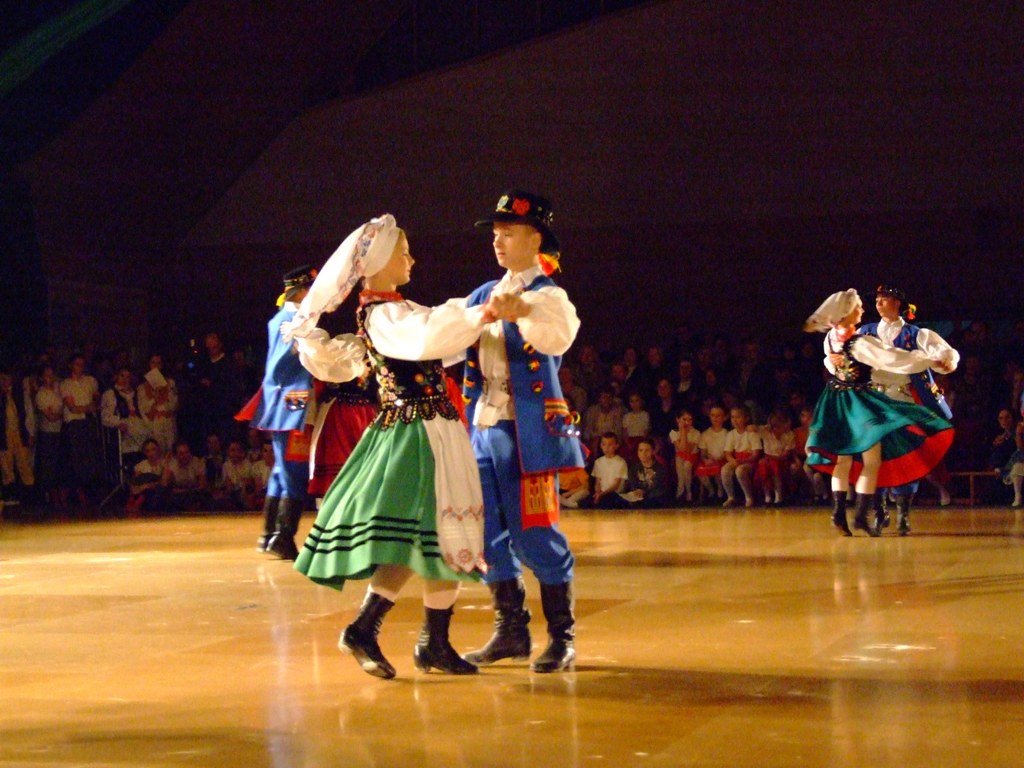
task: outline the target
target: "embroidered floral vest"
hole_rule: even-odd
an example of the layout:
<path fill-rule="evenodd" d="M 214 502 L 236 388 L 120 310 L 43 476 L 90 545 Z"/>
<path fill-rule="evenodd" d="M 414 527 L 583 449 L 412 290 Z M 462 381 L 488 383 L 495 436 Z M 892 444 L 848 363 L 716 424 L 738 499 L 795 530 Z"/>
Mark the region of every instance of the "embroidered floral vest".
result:
<path fill-rule="evenodd" d="M 366 329 L 366 320 L 369 309 L 379 304 L 402 300 L 399 294 L 364 294 L 360 299 L 360 305 L 356 313 L 358 334 L 366 344 L 368 363 L 376 378 L 381 410 L 378 420 L 381 429 L 388 429 L 399 421 L 408 424 L 419 419 L 431 420 L 439 416 L 449 420 L 459 420 L 458 410 L 447 394 L 444 370 L 440 360 L 411 361 L 399 360 L 382 355 L 375 347 Z"/>
<path fill-rule="evenodd" d="M 854 358 L 851 349 L 853 343 L 860 338 L 862 334 L 854 334 L 844 342 L 839 349 L 834 348 L 831 340 L 829 340 L 829 348 L 832 353 L 842 354 L 844 360 L 836 367 L 836 371 L 828 383 L 829 387 L 836 390 L 863 389 L 871 387 L 871 380 L 872 368 Z"/>

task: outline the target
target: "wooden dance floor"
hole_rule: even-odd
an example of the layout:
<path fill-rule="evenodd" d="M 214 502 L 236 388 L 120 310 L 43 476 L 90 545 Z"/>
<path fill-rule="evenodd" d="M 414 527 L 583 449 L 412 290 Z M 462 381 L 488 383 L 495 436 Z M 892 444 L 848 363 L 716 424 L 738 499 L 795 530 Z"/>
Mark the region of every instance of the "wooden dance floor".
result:
<path fill-rule="evenodd" d="M 572 674 L 534 675 L 523 665 L 495 665 L 468 679 L 416 672 L 410 656 L 422 618 L 417 584 L 409 586 L 383 627 L 381 646 L 399 670 L 395 681 L 373 679 L 335 649 L 338 634 L 363 596 L 362 583 L 340 593 L 311 584 L 285 564 L 255 553 L 257 517 L 217 516 L 36 525 L 0 523 L 0 766 L 181 766 L 267 768 L 394 766 L 558 767 L 563 766 L 1021 766 L 1024 756 L 1024 521 L 1018 510 L 952 508 L 915 511 L 913 536 L 846 539 L 833 534 L 823 509 L 692 510 L 645 513 L 571 513 L 563 522 L 577 554 L 578 669 Z M 488 590 L 476 584 L 462 591 L 453 625 L 453 644 L 462 651 L 481 645 L 491 633 Z M 535 644 L 542 646 L 545 632 L 534 580 L 528 580 Z"/>

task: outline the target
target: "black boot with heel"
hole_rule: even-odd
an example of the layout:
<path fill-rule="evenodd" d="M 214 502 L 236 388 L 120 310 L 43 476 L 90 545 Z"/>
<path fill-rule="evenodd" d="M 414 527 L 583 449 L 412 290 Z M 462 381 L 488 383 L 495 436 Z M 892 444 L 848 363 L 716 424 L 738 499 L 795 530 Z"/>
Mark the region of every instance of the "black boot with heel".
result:
<path fill-rule="evenodd" d="M 852 536 L 852 532 L 848 524 L 846 512 L 847 504 L 847 493 L 844 491 L 833 491 L 833 505 L 832 522 L 833 526 L 846 536 Z"/>
<path fill-rule="evenodd" d="M 392 679 L 396 673 L 394 668 L 384 656 L 378 644 L 377 639 L 383 618 L 394 605 L 392 601 L 370 591 L 363 602 L 359 616 L 343 632 L 339 642 L 339 649 L 343 652 L 352 654 L 363 670 L 371 675 L 385 679 Z"/>
<path fill-rule="evenodd" d="M 864 494 L 858 493 L 856 496 L 856 511 L 853 528 L 857 530 L 862 530 L 872 537 L 878 537 L 880 533 L 871 522 L 868 518 L 869 512 L 872 511 L 874 500 L 874 493 Z"/>
<path fill-rule="evenodd" d="M 449 674 L 460 675 L 474 674 L 478 672 L 478 668 L 460 656 L 450 644 L 449 631 L 453 608 L 439 609 L 425 608 L 425 622 L 413 654 L 416 667 L 425 673 L 434 668 Z"/>
<path fill-rule="evenodd" d="M 492 636 L 483 648 L 466 654 L 465 659 L 471 663 L 482 666 L 489 665 L 502 659 L 525 660 L 529 658 L 532 646 L 528 625 L 530 620 L 530 613 L 524 606 L 526 593 L 522 580 L 518 578 L 496 582 L 489 586 L 493 596 L 495 615 L 495 628 Z"/>

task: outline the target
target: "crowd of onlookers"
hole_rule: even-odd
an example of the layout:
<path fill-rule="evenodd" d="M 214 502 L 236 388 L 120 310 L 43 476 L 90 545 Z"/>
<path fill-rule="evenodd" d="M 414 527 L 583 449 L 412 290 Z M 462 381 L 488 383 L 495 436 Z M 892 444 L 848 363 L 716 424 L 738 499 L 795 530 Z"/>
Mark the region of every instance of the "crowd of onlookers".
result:
<path fill-rule="evenodd" d="M 605 507 L 672 506 L 693 501 L 746 506 L 823 500 L 829 495 L 827 479 L 806 466 L 806 441 L 815 403 L 827 379 L 820 336 L 807 335 L 768 347 L 757 339 L 732 340 L 683 328 L 667 343 L 605 351 L 584 343 L 564 362 L 560 374 L 563 390 L 581 416 L 581 434 L 592 455 L 586 472 L 565 473 L 561 479 L 563 504 Z M 951 502 L 952 471 L 983 471 L 994 479 L 981 489 L 987 502 L 1021 504 L 1020 479 L 1024 465 L 1016 461 L 1024 445 L 1024 427 L 1021 423 L 1024 389 L 1024 321 L 1017 321 L 1003 339 L 995 340 L 985 322 L 974 322 L 953 330 L 947 339 L 962 355 L 956 372 L 936 379 L 953 411 L 957 436 L 943 468 L 929 476 L 921 492 L 934 493 L 942 504 Z"/>
<path fill-rule="evenodd" d="M 591 456 L 585 469 L 559 477 L 565 506 L 654 507 L 703 502 L 745 506 L 823 500 L 828 496 L 828 479 L 806 466 L 805 444 L 814 405 L 826 379 L 820 337 L 807 335 L 772 346 L 753 338 L 740 340 L 681 329 L 666 343 L 610 349 L 580 342 L 563 362 L 559 377 Z M 155 353 L 144 361 L 131 361 L 126 353 L 103 354 L 94 348 L 64 354 L 53 348 L 19 366 L 1 368 L 0 455 L 4 502 L 54 510 L 91 509 L 115 496 L 117 504 L 131 512 L 193 509 L 258 510 L 274 458 L 262 434 L 233 418 L 260 384 L 262 365 L 240 350 L 229 355 L 216 332 L 171 359 Z M 932 479 L 940 501 L 948 501 L 949 470 L 987 471 L 995 480 L 984 490 L 986 502 L 1019 502 L 1024 464 L 1014 469 L 1024 438 L 1020 417 L 1024 390 L 1024 321 L 1019 321 L 997 341 L 982 321 L 954 329 L 947 339 L 962 355 L 957 371 L 938 380 L 953 410 L 957 436 L 942 473 Z"/>
<path fill-rule="evenodd" d="M 0 387 L 4 403 L 0 441 L 4 504 L 67 512 L 89 513 L 108 501 L 130 512 L 197 509 L 230 510 L 260 509 L 274 455 L 263 435 L 233 417 L 259 386 L 260 373 L 243 354 L 228 355 L 218 334 L 211 333 L 168 366 L 162 354 L 153 354 L 137 368 L 124 352 L 106 356 L 92 348 L 63 355 L 51 348 L 18 370 L 0 369 Z"/>

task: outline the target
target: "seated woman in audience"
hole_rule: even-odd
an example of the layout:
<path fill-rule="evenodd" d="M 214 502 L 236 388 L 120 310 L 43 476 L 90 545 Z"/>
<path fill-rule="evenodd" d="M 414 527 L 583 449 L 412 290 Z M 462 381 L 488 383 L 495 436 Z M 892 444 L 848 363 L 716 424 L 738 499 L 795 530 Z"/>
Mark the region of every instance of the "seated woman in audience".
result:
<path fill-rule="evenodd" d="M 163 492 L 162 479 L 166 464 L 159 443 L 153 438 L 148 438 L 142 445 L 143 459 L 134 465 L 129 483 L 129 496 L 125 511 L 131 516 L 142 511 L 154 511 L 163 509 Z"/>
<path fill-rule="evenodd" d="M 655 459 L 653 441 L 647 438 L 641 438 L 637 446 L 637 460 L 630 465 L 627 484 L 628 490 L 623 496 L 630 507 L 645 508 L 664 508 L 669 498 L 667 469 Z"/>
<path fill-rule="evenodd" d="M 748 429 L 750 422 L 750 411 L 744 406 L 736 406 L 730 412 L 730 419 L 734 428 L 727 435 L 724 455 L 726 460 L 721 472 L 721 478 L 727 497 L 723 506 L 733 506 L 736 502 L 733 480 L 739 483 L 745 498 L 745 507 L 752 507 L 754 503 L 754 474 L 763 451 L 760 433 L 755 429 Z"/>
<path fill-rule="evenodd" d="M 596 348 L 591 344 L 583 344 L 580 348 L 574 371 L 576 382 L 586 390 L 591 396 L 606 384 L 604 375 Z"/>
<path fill-rule="evenodd" d="M 645 409 L 643 399 L 639 393 L 633 392 L 628 396 L 629 410 L 622 416 L 622 427 L 625 441 L 622 453 L 627 462 L 635 459 L 637 446 L 641 440 L 649 437 L 651 433 L 651 422 L 649 414 Z"/>
<path fill-rule="evenodd" d="M 693 473 L 700 460 L 700 433 L 694 426 L 694 416 L 689 410 L 683 409 L 677 416 L 677 428 L 670 433 L 669 438 L 673 446 L 675 456 L 674 463 L 677 481 L 676 490 L 676 501 L 684 500 L 689 503 L 693 501 Z"/>
<path fill-rule="evenodd" d="M 658 378 L 655 387 L 655 397 L 651 402 L 649 411 L 650 425 L 650 436 L 655 439 L 656 450 L 666 456 L 669 451 L 660 452 L 661 446 L 668 444 L 670 432 L 675 428 L 678 409 L 673 385 L 669 378 Z"/>
<path fill-rule="evenodd" d="M 583 440 L 592 453 L 599 453 L 602 437 L 605 433 L 612 432 L 618 438 L 623 434 L 622 419 L 623 415 L 621 404 L 617 403 L 610 388 L 601 388 L 597 402 L 588 408 L 583 425 Z"/>
<path fill-rule="evenodd" d="M 725 410 L 719 406 L 711 407 L 708 415 L 712 425 L 702 433 L 699 441 L 700 463 L 696 469 L 696 474 L 701 484 L 702 497 L 706 499 L 724 498 L 726 494 L 721 480 L 721 470 L 725 463 L 725 450 L 728 431 L 725 427 Z"/>
<path fill-rule="evenodd" d="M 171 509 L 178 511 L 195 511 L 211 505 L 212 500 L 208 491 L 205 462 L 193 455 L 187 441 L 180 440 L 175 443 L 173 455 L 166 462 L 161 484 L 168 494 L 167 498 Z"/>
<path fill-rule="evenodd" d="M 756 477 L 763 490 L 766 507 L 772 504 L 774 491 L 774 504 L 779 505 L 783 504 L 784 492 L 792 487 L 792 477 L 793 458 L 796 449 L 794 433 L 791 428 L 791 421 L 787 411 L 779 408 L 769 416 L 768 423 L 760 428 L 764 454 L 758 465 Z"/>

